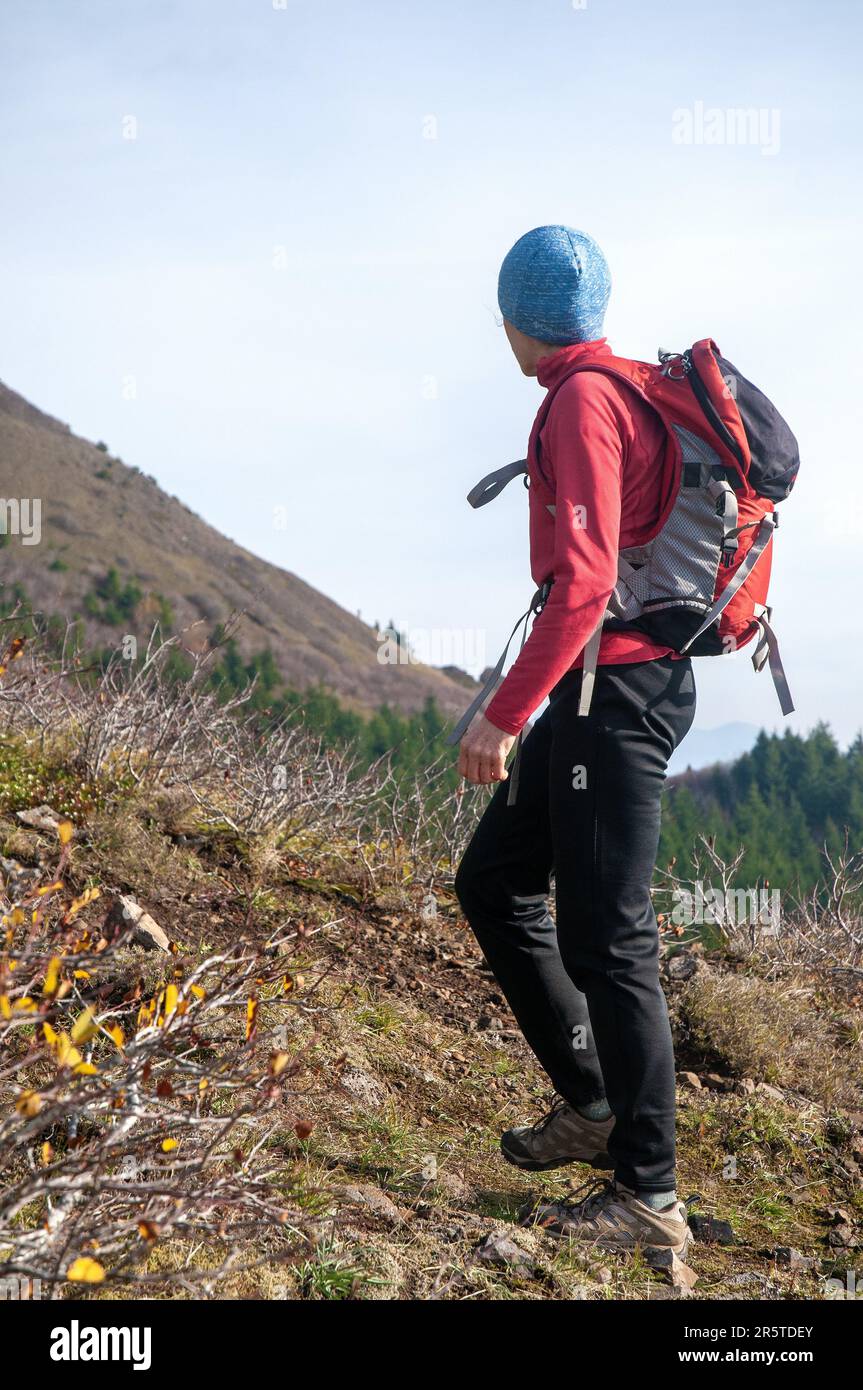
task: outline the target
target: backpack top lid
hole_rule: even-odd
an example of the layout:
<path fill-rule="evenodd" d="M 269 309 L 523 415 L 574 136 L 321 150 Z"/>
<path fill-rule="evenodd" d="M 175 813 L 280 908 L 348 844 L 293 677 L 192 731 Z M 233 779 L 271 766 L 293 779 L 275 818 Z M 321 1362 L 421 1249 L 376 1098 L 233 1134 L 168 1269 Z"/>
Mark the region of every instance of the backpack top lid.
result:
<path fill-rule="evenodd" d="M 752 492 L 771 501 L 781 501 L 790 494 L 799 469 L 799 449 L 795 438 L 787 423 L 771 401 L 724 357 L 712 339 L 705 339 L 695 344 L 689 354 L 691 384 L 715 430 L 735 455 Z M 718 422 L 711 417 L 715 411 Z"/>
<path fill-rule="evenodd" d="M 733 396 L 748 440 L 750 455 L 749 481 L 759 495 L 778 502 L 787 497 L 792 490 L 799 468 L 799 448 L 795 437 L 786 421 L 771 401 L 736 369 L 733 364 L 717 353 L 717 363 L 727 387 Z"/>

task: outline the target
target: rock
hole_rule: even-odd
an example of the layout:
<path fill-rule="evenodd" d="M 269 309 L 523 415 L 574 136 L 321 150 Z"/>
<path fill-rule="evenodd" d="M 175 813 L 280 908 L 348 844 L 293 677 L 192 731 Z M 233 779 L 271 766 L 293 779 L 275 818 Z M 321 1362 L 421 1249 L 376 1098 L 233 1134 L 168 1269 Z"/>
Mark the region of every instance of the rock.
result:
<path fill-rule="evenodd" d="M 727 1281 L 729 1287 L 740 1288 L 758 1288 L 760 1297 L 767 1299 L 776 1296 L 780 1291 L 780 1286 L 760 1272 L 744 1271 L 730 1276 Z"/>
<path fill-rule="evenodd" d="M 835 1225 L 846 1224 L 850 1223 L 851 1219 L 849 1212 L 845 1209 L 837 1206 L 829 1206 L 819 1210 L 818 1215 L 825 1221 Z"/>
<path fill-rule="evenodd" d="M 534 1258 L 510 1238 L 505 1232 L 495 1231 L 487 1235 L 476 1248 L 474 1254 L 476 1259 L 488 1264 L 507 1267 L 515 1272 L 530 1276 L 534 1274 L 536 1266 Z"/>
<path fill-rule="evenodd" d="M 452 1200 L 458 1202 L 469 1201 L 473 1196 L 473 1189 L 464 1179 L 457 1174 L 448 1170 L 438 1171 L 436 1179 L 436 1185 L 438 1189 Z"/>
<path fill-rule="evenodd" d="M 29 827 L 50 832 L 56 835 L 60 822 L 66 818 L 61 816 L 48 805 L 44 804 L 36 807 L 16 812 L 16 816 L 21 822 Z"/>
<path fill-rule="evenodd" d="M 169 938 L 159 924 L 130 896 L 119 895 L 117 901 L 109 915 L 119 919 L 117 924 L 123 926 L 131 924 L 133 928 L 133 941 L 147 949 L 160 949 L 167 952 L 170 948 Z"/>
<path fill-rule="evenodd" d="M 693 1289 L 698 1279 L 698 1275 L 669 1248 L 646 1247 L 644 1251 L 645 1259 L 651 1268 L 663 1274 L 674 1289 L 684 1296 Z"/>
<path fill-rule="evenodd" d="M 750 1078 L 740 1078 L 734 1082 L 733 1090 L 735 1094 L 746 1096 L 750 1096 L 754 1094 L 756 1090 L 756 1082 Z"/>
<path fill-rule="evenodd" d="M 684 981 L 688 980 L 704 968 L 702 961 L 687 951 L 680 951 L 671 956 L 666 962 L 666 972 L 669 978 L 675 981 Z"/>
<path fill-rule="evenodd" d="M 831 1247 L 842 1249 L 853 1249 L 857 1247 L 858 1241 L 854 1230 L 849 1224 L 843 1223 L 833 1227 L 828 1234 L 827 1241 Z"/>
<path fill-rule="evenodd" d="M 404 1220 L 403 1214 L 386 1194 L 371 1184 L 352 1184 L 336 1189 L 338 1195 L 347 1205 L 362 1207 L 377 1216 L 394 1224 Z"/>
<path fill-rule="evenodd" d="M 776 1263 L 792 1270 L 805 1270 L 813 1268 L 817 1263 L 814 1258 L 804 1256 L 801 1252 L 791 1247 L 777 1247 L 773 1256 Z"/>
<path fill-rule="evenodd" d="M 680 1086 L 694 1090 L 699 1090 L 703 1089 L 701 1080 L 697 1074 L 693 1072 L 681 1072 L 677 1074 L 677 1081 Z"/>
<path fill-rule="evenodd" d="M 354 1097 L 370 1108 L 376 1108 L 386 1101 L 386 1093 L 382 1085 L 374 1076 L 358 1067 L 350 1066 L 344 1069 L 341 1076 L 341 1085 Z"/>
<path fill-rule="evenodd" d="M 482 1013 L 477 1020 L 477 1028 L 483 1030 L 488 1030 L 494 1032 L 500 1032 L 503 1027 L 502 1019 L 487 1013 Z"/>
<path fill-rule="evenodd" d="M 783 1092 L 777 1088 L 764 1082 L 758 1082 L 755 1087 L 755 1093 L 765 1098 L 781 1102 L 785 1102 L 785 1096 Z"/>
<path fill-rule="evenodd" d="M 733 1079 L 716 1073 L 709 1073 L 701 1076 L 701 1080 L 702 1086 L 714 1092 L 727 1093 L 733 1090 L 735 1083 Z"/>
<path fill-rule="evenodd" d="M 735 1237 L 733 1229 L 730 1223 L 716 1218 L 708 1214 L 693 1213 L 689 1215 L 688 1222 L 691 1229 L 700 1241 L 707 1243 L 729 1246 L 735 1244 Z"/>

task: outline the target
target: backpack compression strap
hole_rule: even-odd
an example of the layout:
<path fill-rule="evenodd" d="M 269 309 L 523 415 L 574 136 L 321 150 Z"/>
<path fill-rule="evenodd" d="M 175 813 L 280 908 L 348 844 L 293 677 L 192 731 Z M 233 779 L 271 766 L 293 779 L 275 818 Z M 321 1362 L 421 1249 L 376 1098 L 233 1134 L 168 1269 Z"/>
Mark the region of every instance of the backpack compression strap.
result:
<path fill-rule="evenodd" d="M 762 518 L 750 549 L 737 570 L 707 613 L 698 629 L 681 648 L 681 654 L 685 653 L 694 641 L 714 623 L 746 580 L 764 551 L 779 521 L 775 512 Z M 779 652 L 777 639 L 770 625 L 768 616 L 756 616 L 761 636 L 752 661 L 756 671 L 762 670 L 767 658 L 783 714 L 787 715 L 793 711 L 794 706 Z"/>
<path fill-rule="evenodd" d="M 776 513 L 762 518 L 752 544 L 744 559 L 719 596 L 707 612 L 700 626 L 680 649 L 682 654 L 714 623 L 746 580 L 764 551 L 778 523 Z"/>

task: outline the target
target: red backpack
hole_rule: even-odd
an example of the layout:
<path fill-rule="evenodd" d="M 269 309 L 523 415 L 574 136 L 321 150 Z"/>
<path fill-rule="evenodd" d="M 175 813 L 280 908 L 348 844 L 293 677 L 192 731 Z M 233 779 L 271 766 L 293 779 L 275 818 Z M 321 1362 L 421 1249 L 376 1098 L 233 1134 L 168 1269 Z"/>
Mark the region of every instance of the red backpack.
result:
<path fill-rule="evenodd" d="M 658 365 L 609 356 L 575 364 L 544 400 L 536 436 L 562 382 L 579 371 L 601 371 L 627 383 L 658 413 L 668 431 L 661 487 L 661 513 L 654 534 L 646 544 L 619 552 L 618 581 L 601 622 L 586 645 L 579 714 L 589 711 L 602 630 L 634 629 L 684 655 L 719 655 L 734 652 L 758 635 L 752 659 L 756 671 L 769 664 L 784 715 L 794 710 L 767 604 L 773 534 L 779 521 L 774 506 L 791 492 L 799 467 L 798 445 L 790 429 L 773 404 L 724 357 L 711 339 L 702 339 L 684 353 L 660 352 Z M 512 478 L 527 472 L 525 459 L 486 475 L 467 496 L 473 507 L 491 501 Z M 456 742 L 501 675 L 507 651 L 451 737 Z M 543 585 L 526 614 L 539 611 L 549 590 Z"/>

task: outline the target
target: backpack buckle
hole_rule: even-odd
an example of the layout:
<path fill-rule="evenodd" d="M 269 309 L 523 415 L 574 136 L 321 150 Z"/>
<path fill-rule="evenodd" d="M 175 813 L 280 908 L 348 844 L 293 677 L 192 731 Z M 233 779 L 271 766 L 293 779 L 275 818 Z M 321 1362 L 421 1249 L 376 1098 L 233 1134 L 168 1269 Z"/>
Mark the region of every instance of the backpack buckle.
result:
<path fill-rule="evenodd" d="M 530 610 L 536 617 L 540 614 L 546 603 L 550 594 L 553 579 L 547 579 L 543 584 L 538 587 L 531 602 L 531 606 Z"/>
<path fill-rule="evenodd" d="M 659 360 L 662 365 L 662 375 L 674 380 L 683 380 L 689 372 L 689 363 L 687 355 L 676 352 L 659 351 Z"/>

